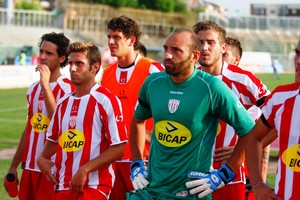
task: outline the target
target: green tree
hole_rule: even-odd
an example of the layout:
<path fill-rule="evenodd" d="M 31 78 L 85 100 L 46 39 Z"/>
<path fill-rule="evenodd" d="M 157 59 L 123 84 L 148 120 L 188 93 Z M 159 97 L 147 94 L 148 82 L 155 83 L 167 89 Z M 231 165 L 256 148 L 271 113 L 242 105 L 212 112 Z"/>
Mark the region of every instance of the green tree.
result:
<path fill-rule="evenodd" d="M 137 8 L 138 6 L 138 0 L 127 0 L 127 2 L 126 7 Z"/>
<path fill-rule="evenodd" d="M 41 5 L 39 0 L 34 0 L 30 2 L 22 0 L 23 1 L 18 2 L 15 6 L 16 9 L 34 10 L 43 10 L 43 7 Z"/>
<path fill-rule="evenodd" d="M 152 9 L 156 10 L 155 5 L 156 0 L 138 0 L 139 7 L 141 7 L 147 9 Z"/>
<path fill-rule="evenodd" d="M 155 7 L 159 10 L 163 12 L 174 12 L 175 5 L 175 1 L 173 0 L 156 0 L 155 3 Z"/>
<path fill-rule="evenodd" d="M 174 12 L 179 13 L 186 13 L 188 12 L 186 3 L 183 2 L 179 0 L 176 0 L 175 5 Z"/>

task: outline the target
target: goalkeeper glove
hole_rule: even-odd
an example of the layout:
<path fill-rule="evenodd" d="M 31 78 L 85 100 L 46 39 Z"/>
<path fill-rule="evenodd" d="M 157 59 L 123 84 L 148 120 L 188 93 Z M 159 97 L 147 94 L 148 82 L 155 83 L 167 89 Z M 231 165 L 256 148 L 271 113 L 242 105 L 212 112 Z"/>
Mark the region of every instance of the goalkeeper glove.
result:
<path fill-rule="evenodd" d="M 136 161 L 132 161 L 130 165 L 131 173 L 131 180 L 134 187 L 134 189 L 142 189 L 146 188 L 149 183 L 147 179 L 147 174 L 148 176 L 147 169 L 147 168 L 142 160 L 134 160 Z"/>
<path fill-rule="evenodd" d="M 190 194 L 194 195 L 195 194 L 199 193 L 198 196 L 200 199 L 217 190 L 221 188 L 230 182 L 235 178 L 235 175 L 231 169 L 225 164 L 224 164 L 217 170 L 215 170 L 209 173 L 203 173 L 194 171 L 190 171 L 188 174 L 188 178 L 193 178 L 199 180 L 190 181 L 186 183 L 186 187 L 189 188 L 194 188 L 190 190 Z"/>

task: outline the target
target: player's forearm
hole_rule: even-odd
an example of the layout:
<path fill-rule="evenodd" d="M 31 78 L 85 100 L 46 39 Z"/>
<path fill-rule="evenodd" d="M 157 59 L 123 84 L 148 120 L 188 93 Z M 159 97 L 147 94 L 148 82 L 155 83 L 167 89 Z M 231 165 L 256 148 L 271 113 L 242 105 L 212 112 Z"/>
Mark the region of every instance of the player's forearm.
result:
<path fill-rule="evenodd" d="M 103 152 L 102 151 L 101 155 L 89 161 L 83 165 L 81 166 L 79 170 L 81 170 L 83 174 L 87 174 L 94 171 L 99 170 L 110 165 L 112 163 L 119 159 L 124 155 L 125 149 L 125 143 L 120 143 L 122 144 L 113 145 L 109 147 Z"/>
<path fill-rule="evenodd" d="M 245 158 L 245 149 L 246 139 L 244 135 L 243 137 L 239 137 L 238 141 L 231 155 L 226 164 L 233 172 L 236 172 L 242 164 L 244 162 Z"/>
<path fill-rule="evenodd" d="M 133 118 L 131 122 L 130 133 L 130 138 L 129 143 L 130 141 L 130 148 L 132 156 L 132 160 L 142 159 L 145 146 L 146 135 L 145 130 L 145 121 L 143 120 L 139 120 L 134 117 Z"/>
<path fill-rule="evenodd" d="M 57 143 L 47 140 L 46 141 L 46 142 L 44 146 L 43 150 L 40 156 L 44 158 L 49 159 L 56 153 L 56 149 Z"/>
<path fill-rule="evenodd" d="M 23 154 L 25 150 L 26 146 L 26 134 L 27 126 L 26 126 L 21 136 L 18 146 L 11 163 L 9 171 L 15 171 L 21 162 L 22 160 Z"/>
<path fill-rule="evenodd" d="M 44 89 L 44 100 L 46 108 L 48 114 L 48 118 L 51 119 L 54 112 L 55 107 L 56 105 L 56 101 L 54 96 L 50 88 L 51 87 L 48 87 Z"/>
<path fill-rule="evenodd" d="M 262 156 L 261 165 L 262 163 L 262 177 L 264 182 L 266 182 L 268 169 L 269 158 L 270 146 L 269 144 L 268 146 L 267 146 L 263 149 Z"/>
<path fill-rule="evenodd" d="M 262 171 L 262 157 L 263 149 L 262 142 L 258 140 L 257 139 L 254 134 L 251 134 L 247 136 L 246 156 L 246 162 L 248 169 L 250 180 L 252 186 L 260 182 L 263 182 Z"/>

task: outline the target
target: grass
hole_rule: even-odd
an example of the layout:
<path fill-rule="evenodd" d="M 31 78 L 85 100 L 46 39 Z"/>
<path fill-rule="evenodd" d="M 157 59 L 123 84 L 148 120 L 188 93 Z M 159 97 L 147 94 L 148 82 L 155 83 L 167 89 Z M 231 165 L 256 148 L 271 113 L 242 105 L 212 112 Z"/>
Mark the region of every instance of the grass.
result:
<path fill-rule="evenodd" d="M 0 138 L 0 150 L 7 148 L 13 148 L 17 146 L 20 137 L 25 125 L 27 109 L 26 108 L 27 101 L 25 95 L 26 97 L 27 88 L 20 89 L 0 89 L 0 131 L 1 129 Z M 279 81 L 272 78 L 272 74 L 256 74 L 257 77 L 260 78 L 271 92 L 276 86 L 284 84 L 291 83 L 294 81 L 294 74 L 281 74 Z M 4 177 L 9 167 L 11 160 L 0 160 L 0 178 Z M 0 200 L 10 200 L 5 191 L 3 186 L 3 182 L 1 180 L 0 191 Z M 271 187 L 274 187 L 275 175 L 273 174 L 268 174 L 268 181 Z M 276 157 L 276 152 L 274 153 L 270 154 Z M 19 172 L 20 177 L 21 172 Z"/>
<path fill-rule="evenodd" d="M 27 88 L 23 88 L 21 89 L 14 89 L 0 90 L 0 128 L 1 132 L 0 137 L 0 150 L 6 148 L 11 148 L 17 146 L 20 136 L 24 129 L 26 122 L 26 114 L 27 110 L 26 105 L 27 105 L 26 96 Z"/>

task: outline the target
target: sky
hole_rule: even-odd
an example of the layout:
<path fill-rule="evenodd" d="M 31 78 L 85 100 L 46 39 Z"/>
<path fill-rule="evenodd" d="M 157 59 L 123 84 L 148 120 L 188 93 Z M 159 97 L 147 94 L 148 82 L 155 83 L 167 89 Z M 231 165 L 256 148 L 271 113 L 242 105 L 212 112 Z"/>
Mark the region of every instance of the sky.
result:
<path fill-rule="evenodd" d="M 232 15 L 249 16 L 250 14 L 250 4 L 253 3 L 273 4 L 300 4 L 300 1 L 298 0 L 239 0 L 241 1 L 235 0 L 207 0 L 207 2 L 211 2 L 216 4 L 227 9 L 228 11 L 228 15 Z"/>

